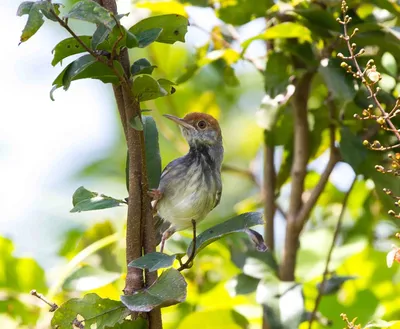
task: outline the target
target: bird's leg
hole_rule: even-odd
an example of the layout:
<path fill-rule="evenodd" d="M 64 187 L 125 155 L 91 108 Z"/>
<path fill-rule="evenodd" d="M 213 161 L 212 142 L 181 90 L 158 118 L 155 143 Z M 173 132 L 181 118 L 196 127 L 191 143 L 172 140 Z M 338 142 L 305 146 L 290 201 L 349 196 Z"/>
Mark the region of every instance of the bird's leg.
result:
<path fill-rule="evenodd" d="M 193 232 L 192 249 L 190 255 L 185 263 L 181 265 L 178 269 L 178 271 L 182 271 L 184 269 L 188 269 L 192 267 L 194 258 L 196 253 L 196 222 L 193 218 L 192 220 Z"/>
<path fill-rule="evenodd" d="M 171 236 L 175 233 L 175 228 L 172 227 L 170 228 L 164 232 L 162 236 L 161 243 L 160 252 L 162 253 L 164 249 L 165 241 Z"/>

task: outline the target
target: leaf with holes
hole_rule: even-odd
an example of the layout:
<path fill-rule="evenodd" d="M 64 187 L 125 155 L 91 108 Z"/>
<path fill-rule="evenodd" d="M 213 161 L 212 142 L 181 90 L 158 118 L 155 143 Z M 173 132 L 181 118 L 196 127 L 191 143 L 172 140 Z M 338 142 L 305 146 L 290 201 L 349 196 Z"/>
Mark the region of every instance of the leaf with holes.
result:
<path fill-rule="evenodd" d="M 169 14 L 165 15 L 160 15 L 147 18 L 139 22 L 128 30 L 137 36 L 144 31 L 161 27 L 162 31 L 156 40 L 158 42 L 172 44 L 178 41 L 185 42 L 185 35 L 187 32 L 187 28 L 189 24 L 187 18 L 183 16 L 175 14 Z"/>
<path fill-rule="evenodd" d="M 169 80 L 161 78 L 157 80 L 159 84 L 168 94 L 169 95 L 174 94 L 176 90 L 174 86 L 177 84 Z"/>
<path fill-rule="evenodd" d="M 63 40 L 57 44 L 54 48 L 52 52 L 54 55 L 53 59 L 51 63 L 54 66 L 66 58 L 73 55 L 87 51 L 81 45 L 75 38 L 71 37 Z M 92 36 L 81 36 L 79 37 L 86 46 L 90 47 Z"/>
<path fill-rule="evenodd" d="M 122 200 L 117 199 L 95 192 L 89 191 L 82 186 L 77 189 L 73 195 L 72 201 L 74 208 L 70 212 L 74 213 L 75 212 L 88 211 L 102 209 L 110 208 L 119 206 L 126 203 Z"/>
<path fill-rule="evenodd" d="M 139 268 L 147 270 L 150 272 L 157 271 L 158 269 L 171 267 L 177 255 L 169 255 L 159 252 L 153 252 L 145 255 L 129 263 L 128 266 L 131 267 Z"/>
<path fill-rule="evenodd" d="M 121 296 L 121 300 L 131 311 L 138 312 L 149 312 L 157 307 L 166 307 L 185 301 L 187 292 L 186 293 L 187 284 L 181 273 L 175 269 L 171 268 L 162 273 L 158 279 L 148 288 L 138 291 L 133 295 L 125 296 L 127 295 Z"/>
<path fill-rule="evenodd" d="M 195 254 L 197 254 L 208 245 L 215 241 L 235 232 L 246 232 L 250 227 L 263 224 L 264 222 L 261 213 L 255 212 L 250 212 L 248 213 L 244 213 L 217 225 L 208 229 L 202 233 L 197 236 L 196 241 L 196 247 Z M 191 243 L 187 250 L 187 254 L 190 255 L 193 247 L 193 243 Z"/>
<path fill-rule="evenodd" d="M 100 298 L 97 294 L 92 293 L 85 295 L 82 299 L 76 298 L 72 298 L 60 306 L 55 312 L 51 322 L 52 327 L 55 327 L 59 329 L 71 329 L 74 321 L 80 321 L 80 323 L 84 323 L 85 327 L 89 328 L 93 325 L 98 329 L 112 328 L 119 323 L 123 323 L 124 319 L 131 313 L 120 301 Z"/>
<path fill-rule="evenodd" d="M 168 95 L 168 92 L 160 86 L 160 85 L 155 79 L 148 75 L 144 75 L 136 77 L 132 84 L 132 88 L 134 96 L 140 101 L 144 101 L 149 100 Z"/>
<path fill-rule="evenodd" d="M 110 30 L 114 27 L 115 23 L 115 19 L 113 18 L 112 13 L 107 10 L 96 2 L 91 0 L 81 0 L 75 4 L 66 16 L 67 18 L 71 18 L 81 20 L 92 23 L 100 25 L 104 25 L 106 27 Z"/>

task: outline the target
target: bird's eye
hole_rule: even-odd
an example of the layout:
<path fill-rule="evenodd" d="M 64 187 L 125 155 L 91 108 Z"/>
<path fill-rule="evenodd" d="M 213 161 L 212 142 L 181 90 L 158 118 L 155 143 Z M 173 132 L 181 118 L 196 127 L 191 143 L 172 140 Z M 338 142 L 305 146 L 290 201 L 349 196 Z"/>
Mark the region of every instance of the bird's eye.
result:
<path fill-rule="evenodd" d="M 207 123 L 203 120 L 202 120 L 198 122 L 197 126 L 201 129 L 205 129 L 207 125 Z"/>

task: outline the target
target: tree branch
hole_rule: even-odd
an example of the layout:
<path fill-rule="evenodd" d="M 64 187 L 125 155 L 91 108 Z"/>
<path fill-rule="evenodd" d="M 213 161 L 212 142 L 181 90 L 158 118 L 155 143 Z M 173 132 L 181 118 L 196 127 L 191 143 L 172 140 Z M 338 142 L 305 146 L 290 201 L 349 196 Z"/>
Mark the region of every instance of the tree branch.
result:
<path fill-rule="evenodd" d="M 275 204 L 275 195 L 276 175 L 274 163 L 274 153 L 275 149 L 274 146 L 266 144 L 268 143 L 265 140 L 264 149 L 264 179 L 262 188 L 263 192 L 264 206 L 264 214 L 266 222 L 264 235 L 266 240 L 266 244 L 270 251 L 274 251 L 274 219 L 276 207 Z"/>
<path fill-rule="evenodd" d="M 356 181 L 356 177 L 355 177 L 349 189 L 346 193 L 343 201 L 341 210 L 332 240 L 332 241 L 327 257 L 325 267 L 323 274 L 323 278 L 321 283 L 319 289 L 314 308 L 311 314 L 309 322 L 309 329 L 311 329 L 313 320 L 314 320 L 319 305 L 322 298 L 325 285 L 329 271 L 329 266 L 331 258 L 335 245 L 337 239 L 340 232 L 345 211 L 349 198 L 351 192 L 354 186 Z"/>
<path fill-rule="evenodd" d="M 280 279 L 284 281 L 294 281 L 294 275 L 297 251 L 299 244 L 298 240 L 300 231 L 296 223 L 296 218 L 302 206 L 302 196 L 304 189 L 304 181 L 306 174 L 307 165 L 309 158 L 309 129 L 307 116 L 308 112 L 307 105 L 310 88 L 314 72 L 307 71 L 297 82 L 295 91 L 292 98 L 292 103 L 294 115 L 294 156 L 291 174 L 292 179 L 291 186 L 291 191 L 289 209 L 287 216 L 287 222 L 284 251 L 280 269 Z"/>

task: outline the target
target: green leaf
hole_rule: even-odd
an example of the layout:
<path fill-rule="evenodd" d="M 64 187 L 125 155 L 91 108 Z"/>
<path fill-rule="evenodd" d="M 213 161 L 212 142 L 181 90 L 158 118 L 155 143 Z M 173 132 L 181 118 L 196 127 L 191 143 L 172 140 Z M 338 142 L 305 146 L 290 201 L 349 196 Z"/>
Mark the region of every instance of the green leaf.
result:
<path fill-rule="evenodd" d="M 71 329 L 73 321 L 75 320 L 78 314 L 85 320 L 85 327 L 90 328 L 93 324 L 98 329 L 106 329 L 107 327 L 111 328 L 118 323 L 123 323 L 124 319 L 131 313 L 121 302 L 108 299 L 102 299 L 96 294 L 92 293 L 85 295 L 83 299 L 76 298 L 72 298 L 60 306 L 55 312 L 51 322 L 52 327 L 55 327 L 59 329 Z"/>
<path fill-rule="evenodd" d="M 346 281 L 353 280 L 357 278 L 358 277 L 352 276 L 337 276 L 335 275 L 325 281 L 322 293 L 324 295 L 334 294 L 339 291 L 339 290 Z M 317 285 L 317 289 L 320 290 L 321 284 L 322 283 L 318 283 Z"/>
<path fill-rule="evenodd" d="M 285 92 L 287 87 L 289 83 L 289 79 L 292 74 L 291 65 L 291 61 L 289 57 L 282 53 L 273 51 L 275 52 L 269 53 L 266 66 L 264 77 L 264 84 L 265 91 L 271 98 L 275 98 L 276 96 Z"/>
<path fill-rule="evenodd" d="M 88 211 L 102 209 L 110 208 L 119 206 L 126 203 L 123 200 L 115 199 L 111 197 L 103 195 L 96 192 L 92 192 L 88 190 L 82 186 L 77 189 L 73 195 L 72 201 L 74 208 L 70 212 L 74 213 L 75 212 Z"/>
<path fill-rule="evenodd" d="M 133 95 L 138 98 L 139 101 L 144 101 L 153 99 L 164 96 L 168 94 L 166 90 L 162 88 L 159 84 L 155 79 L 148 75 L 143 75 L 135 78 L 132 85 Z"/>
<path fill-rule="evenodd" d="M 158 188 L 162 170 L 161 165 L 161 158 L 159 146 L 159 140 L 157 127 L 153 117 L 149 116 L 143 116 L 144 129 L 145 151 L 147 173 L 149 188 Z"/>
<path fill-rule="evenodd" d="M 163 253 L 157 252 L 153 252 L 145 255 L 133 261 L 128 264 L 129 267 L 141 268 L 150 272 L 157 271 L 158 269 L 171 267 L 177 255 L 168 255 Z"/>
<path fill-rule="evenodd" d="M 228 282 L 227 288 L 231 295 L 235 296 L 238 295 L 244 295 L 252 293 L 256 290 L 260 280 L 247 275 L 241 273 L 234 278 Z"/>
<path fill-rule="evenodd" d="M 156 41 L 159 37 L 162 32 L 162 28 L 154 28 L 152 29 L 146 30 L 135 34 L 138 43 L 137 47 L 142 48 L 143 48 Z"/>
<path fill-rule="evenodd" d="M 56 45 L 52 52 L 54 55 L 53 59 L 51 63 L 54 66 L 60 62 L 67 57 L 80 53 L 87 51 L 81 46 L 81 45 L 75 38 L 71 37 L 63 40 Z M 79 37 L 86 46 L 89 48 L 92 37 L 90 36 L 79 36 Z"/>
<path fill-rule="evenodd" d="M 241 263 L 235 262 L 238 267 L 242 269 L 244 274 L 251 277 L 258 279 L 262 279 L 268 277 L 277 278 L 278 269 L 278 265 L 274 257 L 272 252 L 263 252 L 249 251 L 244 254 L 244 258 Z"/>
<path fill-rule="evenodd" d="M 264 223 L 261 213 L 255 212 L 250 212 L 248 213 L 244 213 L 217 225 L 208 229 L 202 233 L 197 236 L 196 241 L 196 249 L 195 254 L 197 254 L 208 245 L 215 241 L 219 239 L 235 232 L 245 232 L 249 228 L 253 226 L 260 225 Z M 186 254 L 190 255 L 193 247 L 191 242 Z"/>
<path fill-rule="evenodd" d="M 99 24 L 93 35 L 91 43 L 91 48 L 94 50 L 96 50 L 99 44 L 100 44 L 105 41 L 108 36 L 110 35 L 111 31 L 108 27 L 102 24 Z"/>
<path fill-rule="evenodd" d="M 129 48 L 139 47 L 139 43 L 136 36 L 128 30 L 126 32 L 126 46 Z"/>
<path fill-rule="evenodd" d="M 189 24 L 187 18 L 183 16 L 175 14 L 169 14 L 167 15 L 162 15 L 150 17 L 142 20 L 128 30 L 137 36 L 143 32 L 147 30 L 154 29 L 162 29 L 161 34 L 157 37 L 157 42 L 172 44 L 178 41 L 185 42 L 185 35 L 187 32 L 187 28 Z"/>
<path fill-rule="evenodd" d="M 69 291 L 86 291 L 96 289 L 102 287 L 115 281 L 121 277 L 120 273 L 113 272 L 109 272 L 99 268 L 96 268 L 86 265 L 79 268 L 66 279 L 63 285 L 62 289 Z"/>
<path fill-rule="evenodd" d="M 117 84 L 119 81 L 119 79 L 112 69 L 103 63 L 99 62 L 90 55 L 84 55 L 71 63 L 61 72 L 53 82 L 53 87 L 50 94 L 51 99 L 54 100 L 53 95 L 54 91 L 62 86 L 66 90 L 68 89 L 72 81 L 89 78 L 93 79 L 97 79 L 105 83 L 112 83 Z M 119 61 L 114 61 L 114 68 L 118 71 L 120 75 L 123 75 L 123 69 Z"/>
<path fill-rule="evenodd" d="M 259 17 L 266 17 L 267 11 L 274 5 L 274 1 L 270 0 L 265 0 L 261 1 L 257 0 L 236 0 L 234 1 L 228 1 L 220 2 L 221 4 L 220 8 L 217 11 L 219 18 L 226 23 L 234 25 L 242 25 L 247 23 L 253 19 Z"/>
<path fill-rule="evenodd" d="M 228 86 L 235 87 L 239 85 L 240 84 L 239 80 L 236 75 L 234 69 L 230 66 L 227 65 L 224 69 L 223 73 L 223 77 L 224 81 Z"/>
<path fill-rule="evenodd" d="M 200 66 L 196 64 L 191 64 L 186 67 L 184 73 L 180 76 L 178 78 L 176 81 L 176 82 L 178 85 L 187 81 L 188 80 L 199 70 Z"/>
<path fill-rule="evenodd" d="M 303 25 L 299 23 L 289 22 L 285 22 L 273 26 L 269 28 L 264 32 L 243 42 L 242 44 L 243 52 L 245 51 L 252 41 L 261 39 L 264 40 L 283 39 L 292 38 L 298 38 L 300 43 L 305 42 L 312 42 L 311 32 L 308 28 Z"/>
<path fill-rule="evenodd" d="M 359 173 L 360 166 L 363 164 L 367 157 L 368 150 L 362 144 L 361 138 L 353 134 L 348 127 L 342 127 L 340 130 L 341 137 L 339 149 L 343 159 L 343 161 L 348 163 L 353 169 L 357 173 Z"/>
<path fill-rule="evenodd" d="M 162 88 L 166 91 L 168 95 L 174 94 L 176 90 L 174 86 L 177 84 L 169 80 L 161 78 L 162 79 L 158 79 L 157 81 Z"/>
<path fill-rule="evenodd" d="M 180 323 L 177 329 L 199 328 L 206 329 L 245 329 L 249 327 L 249 323 L 245 317 L 239 313 L 233 310 L 229 309 L 222 309 L 214 310 L 204 310 L 193 312 L 186 316 Z"/>
<path fill-rule="evenodd" d="M 381 60 L 382 62 L 382 66 L 389 72 L 391 76 L 396 77 L 397 73 L 397 64 L 396 60 L 393 55 L 387 52 L 385 53 L 384 53 Z"/>
<path fill-rule="evenodd" d="M 147 74 L 151 75 L 153 71 L 157 66 L 153 65 L 146 59 L 144 58 L 142 58 L 136 61 L 135 61 L 131 67 L 131 71 L 132 75 L 133 76 L 141 74 Z"/>
<path fill-rule="evenodd" d="M 140 317 L 138 317 L 135 321 L 125 320 L 121 323 L 116 324 L 112 329 L 148 329 L 148 323 L 144 318 Z M 108 328 L 106 329 L 110 329 L 112 328 Z"/>
<path fill-rule="evenodd" d="M 329 90 L 332 91 L 334 97 L 340 101 L 344 102 L 352 100 L 355 96 L 358 88 L 356 83 L 353 79 L 351 75 L 347 74 L 345 70 L 340 66 L 341 61 L 337 59 L 329 59 L 329 61 L 323 65 L 319 66 L 319 72 L 322 76 Z"/>
<path fill-rule="evenodd" d="M 362 329 L 371 328 L 389 328 L 398 323 L 400 322 L 398 321 L 391 321 L 377 320 L 371 323 L 369 323 Z"/>
<path fill-rule="evenodd" d="M 20 16 L 25 15 L 29 15 L 27 22 L 22 32 L 20 39 L 21 43 L 26 41 L 36 33 L 44 23 L 43 16 L 41 12 L 40 13 L 40 8 L 39 3 L 29 2 L 22 2 L 17 11 L 17 15 Z"/>
<path fill-rule="evenodd" d="M 114 27 L 115 23 L 112 13 L 107 10 L 96 2 L 91 0 L 81 0 L 74 5 L 70 11 L 66 16 L 67 18 L 71 18 L 93 23 L 96 24 L 103 25 L 110 30 Z"/>
<path fill-rule="evenodd" d="M 143 124 L 140 117 L 138 116 L 133 116 L 129 121 L 129 125 L 134 129 L 138 131 L 143 131 Z"/>
<path fill-rule="evenodd" d="M 138 312 L 148 312 L 157 307 L 165 307 L 185 301 L 186 295 L 187 284 L 181 273 L 175 269 L 171 268 L 164 271 L 156 281 L 148 288 L 141 290 L 130 296 L 121 296 L 121 300 L 131 311 Z"/>
<path fill-rule="evenodd" d="M 263 305 L 264 315 L 267 319 L 271 328 L 288 329 L 298 328 L 303 319 L 303 315 L 305 311 L 304 304 L 304 297 L 302 291 L 302 286 L 294 282 L 282 282 L 277 279 L 266 278 L 262 280 L 258 286 L 256 296 L 257 302 Z"/>

